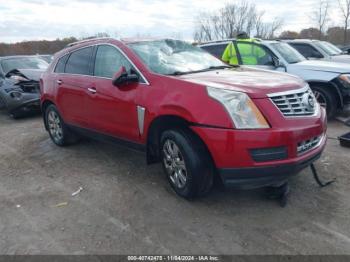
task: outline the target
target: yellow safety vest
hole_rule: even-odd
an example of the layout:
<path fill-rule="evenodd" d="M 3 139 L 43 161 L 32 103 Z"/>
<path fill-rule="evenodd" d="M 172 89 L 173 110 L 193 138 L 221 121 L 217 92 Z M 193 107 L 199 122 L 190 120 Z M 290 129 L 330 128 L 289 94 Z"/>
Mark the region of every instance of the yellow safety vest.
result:
<path fill-rule="evenodd" d="M 240 46 L 239 50 L 243 65 L 257 65 L 258 63 L 258 59 L 265 56 L 266 52 L 261 48 L 257 46 L 253 45 L 244 45 Z M 236 49 L 234 44 L 232 41 L 226 48 L 222 56 L 223 61 L 232 65 L 237 65 L 239 64 L 238 57 L 236 53 Z M 239 42 L 248 42 L 252 43 L 256 41 L 256 39 L 240 39 Z"/>

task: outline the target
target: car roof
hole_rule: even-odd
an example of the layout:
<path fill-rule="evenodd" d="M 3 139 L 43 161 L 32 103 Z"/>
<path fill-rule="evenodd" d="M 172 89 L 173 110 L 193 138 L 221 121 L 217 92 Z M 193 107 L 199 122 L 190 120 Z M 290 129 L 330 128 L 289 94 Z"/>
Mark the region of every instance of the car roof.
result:
<path fill-rule="evenodd" d="M 158 41 L 163 40 L 170 39 L 172 38 L 150 38 L 152 37 L 146 38 L 139 37 L 141 38 L 124 38 L 120 39 L 108 37 L 105 37 L 101 38 L 95 38 L 83 40 L 71 43 L 66 46 L 66 48 L 72 47 L 77 45 L 86 44 L 97 43 L 106 41 L 110 41 L 112 40 L 121 42 L 125 44 L 129 44 L 133 43 L 144 42 Z"/>
<path fill-rule="evenodd" d="M 209 46 L 219 44 L 227 44 L 231 42 L 237 40 L 234 38 L 230 39 L 217 40 L 209 41 L 201 43 L 198 43 L 198 46 Z"/>
<path fill-rule="evenodd" d="M 239 41 L 239 39 L 233 38 L 232 39 L 228 39 L 212 41 L 207 42 L 198 44 L 198 46 L 202 47 L 209 46 L 214 46 L 220 44 L 227 44 L 233 41 Z M 263 43 L 261 44 L 268 43 L 274 43 L 281 42 L 278 40 L 266 40 L 255 38 L 256 42 Z"/>
<path fill-rule="evenodd" d="M 289 39 L 285 40 L 282 40 L 286 42 L 296 43 L 300 42 L 298 43 L 308 43 L 320 41 L 321 40 L 309 39 Z"/>

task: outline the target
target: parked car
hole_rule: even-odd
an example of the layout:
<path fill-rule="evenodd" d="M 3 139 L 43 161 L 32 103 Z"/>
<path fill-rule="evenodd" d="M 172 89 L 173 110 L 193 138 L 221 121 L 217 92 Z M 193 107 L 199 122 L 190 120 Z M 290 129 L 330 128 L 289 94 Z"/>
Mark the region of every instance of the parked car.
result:
<path fill-rule="evenodd" d="M 11 56 L 7 57 L 0 57 L 0 109 L 6 109 L 10 115 L 14 118 L 22 117 L 29 112 L 40 109 L 40 98 L 39 93 L 40 89 L 39 84 L 40 75 L 47 69 L 48 63 L 41 59 L 35 56 Z"/>
<path fill-rule="evenodd" d="M 293 47 L 298 50 L 298 52 L 308 59 L 317 59 L 334 62 L 343 63 L 350 63 L 350 55 L 349 55 L 340 49 L 336 46 L 330 43 L 325 41 L 303 39 L 298 39 L 296 40 L 286 40 L 285 42 L 289 43 Z"/>
<path fill-rule="evenodd" d="M 344 53 L 345 54 L 349 54 L 350 56 L 350 45 L 344 45 L 346 46 L 337 47 L 340 48 Z"/>
<path fill-rule="evenodd" d="M 145 151 L 148 164 L 161 162 L 170 184 L 177 194 L 188 199 L 207 193 L 212 186 L 214 176 L 219 175 L 225 185 L 238 188 L 254 188 L 272 185 L 280 185 L 319 158 L 326 144 L 326 112 L 318 104 L 308 85 L 299 78 L 284 73 L 264 71 L 249 68 L 228 66 L 201 49 L 183 41 L 165 39 L 161 40 L 130 40 L 98 39 L 75 43 L 57 54 L 41 81 L 41 104 L 45 126 L 53 142 L 60 147 L 76 142 L 81 134 L 98 139 L 117 142 Z"/>
<path fill-rule="evenodd" d="M 53 55 L 37 55 L 38 57 L 44 60 L 48 63 L 50 64 L 51 63 L 53 59 Z"/>
<path fill-rule="evenodd" d="M 338 109 L 344 108 L 344 105 L 350 103 L 350 64 L 337 63 L 333 62 L 313 60 L 308 60 L 300 54 L 297 50 L 293 48 L 287 43 L 279 41 L 268 41 L 257 39 L 251 42 L 243 41 L 237 41 L 233 39 L 221 41 L 211 42 L 199 45 L 202 48 L 217 57 L 221 52 L 223 53 L 227 45 L 233 41 L 238 53 L 238 60 L 240 65 L 252 66 L 263 69 L 281 71 L 298 76 L 305 80 L 310 86 L 320 104 L 327 109 L 328 118 L 334 117 Z"/>

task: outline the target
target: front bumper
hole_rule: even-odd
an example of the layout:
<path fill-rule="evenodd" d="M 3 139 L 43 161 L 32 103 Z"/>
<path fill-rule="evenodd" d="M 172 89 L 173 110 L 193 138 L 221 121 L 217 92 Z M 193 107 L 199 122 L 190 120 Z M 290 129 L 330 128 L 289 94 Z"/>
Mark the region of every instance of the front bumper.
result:
<path fill-rule="evenodd" d="M 202 126 L 195 126 L 191 127 L 194 132 L 197 133 L 207 146 L 217 169 L 225 185 L 232 187 L 247 189 L 281 184 L 291 176 L 295 175 L 315 161 L 320 157 L 325 147 L 327 139 L 326 132 L 326 125 L 327 123 L 325 111 L 321 110 L 320 114 L 317 117 L 293 120 L 284 120 L 280 119 L 278 127 L 263 130 L 240 130 L 213 128 Z M 316 137 L 321 139 L 312 147 L 305 146 L 307 142 L 312 141 Z M 258 152 L 255 156 L 252 152 Z"/>
<path fill-rule="evenodd" d="M 40 95 L 38 94 L 31 94 L 23 93 L 21 97 L 18 99 L 13 98 L 9 96 L 6 101 L 7 107 L 8 112 L 23 111 L 25 112 L 34 109 L 39 109 L 40 107 Z"/>
<path fill-rule="evenodd" d="M 220 175 L 224 184 L 226 187 L 242 189 L 251 189 L 263 187 L 268 186 L 278 186 L 282 184 L 287 181 L 290 177 L 294 176 L 317 160 L 321 157 L 321 151 L 313 156 L 295 163 L 278 165 L 274 166 L 270 166 L 247 168 L 242 168 L 218 169 L 218 172 Z"/>

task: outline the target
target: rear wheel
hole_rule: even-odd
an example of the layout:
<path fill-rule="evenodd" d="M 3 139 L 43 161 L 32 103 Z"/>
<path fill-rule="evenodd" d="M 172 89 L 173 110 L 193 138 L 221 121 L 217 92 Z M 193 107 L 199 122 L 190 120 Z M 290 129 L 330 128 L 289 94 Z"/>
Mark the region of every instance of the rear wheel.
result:
<path fill-rule="evenodd" d="M 326 109 L 327 113 L 327 117 L 330 119 L 334 117 L 336 113 L 338 106 L 337 100 L 335 94 L 330 90 L 326 87 L 319 87 L 315 86 L 311 88 L 319 104 Z"/>
<path fill-rule="evenodd" d="M 59 113 L 57 109 L 54 105 L 51 105 L 47 107 L 45 114 L 45 120 L 47 124 L 48 128 L 48 131 L 51 139 L 56 145 L 60 146 L 64 146 L 72 144 L 78 141 L 78 137 L 70 130 L 64 122 Z"/>
<path fill-rule="evenodd" d="M 189 131 L 180 129 L 176 129 L 165 131 L 161 137 L 161 154 L 163 167 L 171 186 L 176 193 L 182 197 L 189 199 L 204 195 L 209 192 L 212 187 L 214 170 L 211 158 L 210 158 L 208 153 L 202 142 Z"/>

